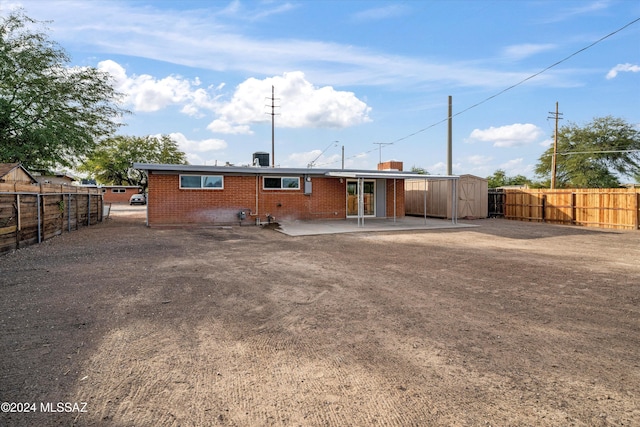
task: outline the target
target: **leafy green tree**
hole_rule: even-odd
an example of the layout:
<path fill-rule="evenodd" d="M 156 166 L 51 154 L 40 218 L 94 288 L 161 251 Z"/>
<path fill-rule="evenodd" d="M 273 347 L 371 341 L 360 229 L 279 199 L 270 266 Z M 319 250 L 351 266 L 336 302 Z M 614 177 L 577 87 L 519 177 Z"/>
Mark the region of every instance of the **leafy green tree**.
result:
<path fill-rule="evenodd" d="M 429 174 L 427 170 L 425 169 L 426 168 L 418 167 L 414 165 L 414 166 L 411 167 L 411 172 L 414 173 L 423 175 L 427 175 Z"/>
<path fill-rule="evenodd" d="M 531 181 L 526 177 L 522 175 L 518 175 L 511 177 L 507 176 L 506 173 L 503 169 L 497 169 L 493 175 L 487 177 L 488 183 L 488 188 L 494 188 L 513 185 L 518 185 L 531 184 Z"/>
<path fill-rule="evenodd" d="M 35 29 L 39 22 L 29 18 L 21 11 L 16 11 L 0 19 L 0 162 L 20 162 L 27 168 L 33 170 L 51 170 L 61 166 L 72 167 L 95 147 L 98 140 L 113 133 L 120 125 L 117 119 L 127 112 L 116 105 L 120 95 L 113 88 L 110 75 L 91 67 L 69 67 L 70 58 L 65 51 L 47 37 L 45 33 Z"/>
<path fill-rule="evenodd" d="M 133 185 L 140 186 L 146 192 L 147 178 L 144 172 L 133 168 L 133 162 L 161 164 L 187 164 L 185 153 L 179 150 L 177 143 L 166 134 L 159 137 L 151 136 L 142 137 L 128 136 L 117 136 L 106 140 L 96 148 L 86 161 L 81 165 L 80 170 L 87 173 L 101 184 L 110 185 Z"/>
<path fill-rule="evenodd" d="M 609 116 L 601 118 L 596 118 L 590 123 L 582 127 L 572 123 L 558 130 L 558 142 L 556 160 L 556 187 L 591 188 L 611 188 L 620 186 L 620 178 L 624 176 L 633 177 L 640 174 L 640 131 L 622 119 Z M 550 179 L 553 153 L 553 147 L 549 147 L 541 156 L 535 170 L 536 174 L 544 179 Z"/>

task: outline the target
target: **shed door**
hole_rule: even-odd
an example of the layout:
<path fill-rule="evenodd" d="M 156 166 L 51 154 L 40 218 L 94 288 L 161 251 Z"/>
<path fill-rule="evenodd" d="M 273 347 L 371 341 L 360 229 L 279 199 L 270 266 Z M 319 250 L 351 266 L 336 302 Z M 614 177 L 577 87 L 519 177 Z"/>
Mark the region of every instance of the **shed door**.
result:
<path fill-rule="evenodd" d="M 476 202 L 475 198 L 477 191 L 476 186 L 476 182 L 467 180 L 463 181 L 461 179 L 459 187 L 459 208 L 458 206 L 459 217 L 463 218 L 477 216 L 477 214 L 475 211 Z"/>

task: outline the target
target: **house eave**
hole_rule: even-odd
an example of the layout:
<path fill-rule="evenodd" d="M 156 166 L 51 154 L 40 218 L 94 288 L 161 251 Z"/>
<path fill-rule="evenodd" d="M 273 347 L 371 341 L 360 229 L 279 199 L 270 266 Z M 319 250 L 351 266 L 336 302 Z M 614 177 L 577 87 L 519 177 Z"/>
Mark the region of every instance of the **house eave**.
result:
<path fill-rule="evenodd" d="M 160 174 L 185 174 L 208 173 L 230 175 L 252 175 L 256 176 L 271 175 L 275 176 L 290 175 L 322 176 L 327 177 L 344 178 L 387 179 L 415 179 L 444 180 L 458 179 L 458 176 L 440 175 L 422 175 L 409 172 L 344 169 L 291 168 L 252 167 L 192 165 L 158 164 L 134 163 L 134 168 Z"/>

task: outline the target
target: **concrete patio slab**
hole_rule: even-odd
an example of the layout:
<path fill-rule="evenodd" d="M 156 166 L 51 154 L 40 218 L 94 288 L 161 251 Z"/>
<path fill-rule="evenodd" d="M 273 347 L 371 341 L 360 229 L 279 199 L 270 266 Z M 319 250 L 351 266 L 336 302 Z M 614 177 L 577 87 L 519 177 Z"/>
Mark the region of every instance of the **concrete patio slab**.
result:
<path fill-rule="evenodd" d="M 366 218 L 363 225 L 359 226 L 357 219 L 336 220 L 290 221 L 284 221 L 279 223 L 280 227 L 276 230 L 284 234 L 291 236 L 299 236 L 332 234 L 366 232 L 379 232 L 415 230 L 442 229 L 477 227 L 477 225 L 462 223 L 453 224 L 451 220 L 432 218 L 414 217 L 395 218 Z"/>

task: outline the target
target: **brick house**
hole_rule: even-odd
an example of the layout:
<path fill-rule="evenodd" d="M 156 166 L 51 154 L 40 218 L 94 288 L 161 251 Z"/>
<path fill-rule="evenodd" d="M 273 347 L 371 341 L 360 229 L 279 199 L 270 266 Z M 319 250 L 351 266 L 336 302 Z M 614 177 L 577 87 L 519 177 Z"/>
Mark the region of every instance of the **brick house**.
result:
<path fill-rule="evenodd" d="M 136 186 L 114 185 L 107 185 L 101 186 L 103 193 L 104 203 L 128 203 L 131 196 L 135 194 L 140 194 L 140 187 Z"/>
<path fill-rule="evenodd" d="M 402 162 L 386 162 L 380 164 L 377 171 L 332 169 L 214 166 L 150 164 L 134 163 L 134 168 L 144 170 L 148 176 L 147 225 L 152 226 L 203 224 L 229 224 L 265 222 L 275 217 L 275 221 L 298 220 L 364 218 L 401 218 L 405 216 L 404 190 L 404 179 L 422 176 L 402 171 Z"/>

